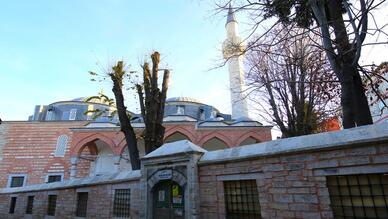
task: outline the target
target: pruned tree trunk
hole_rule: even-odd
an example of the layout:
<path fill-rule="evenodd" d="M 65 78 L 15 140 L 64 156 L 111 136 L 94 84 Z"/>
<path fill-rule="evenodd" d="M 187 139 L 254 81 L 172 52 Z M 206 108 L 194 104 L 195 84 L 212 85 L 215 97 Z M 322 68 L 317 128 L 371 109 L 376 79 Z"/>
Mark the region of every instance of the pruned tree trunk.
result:
<path fill-rule="evenodd" d="M 137 141 L 135 132 L 130 122 L 130 118 L 128 117 L 126 108 L 124 104 L 124 98 L 122 89 L 123 85 L 123 77 L 125 72 L 123 70 L 123 62 L 119 61 L 116 66 L 113 67 L 114 72 L 109 74 L 113 83 L 113 87 L 112 90 L 114 94 L 116 103 L 117 111 L 120 123 L 121 130 L 124 134 L 128 149 L 130 158 L 131 165 L 133 170 L 139 170 L 140 168 L 139 152 L 137 146 Z"/>
<path fill-rule="evenodd" d="M 159 89 L 158 84 L 158 75 L 159 69 L 160 55 L 158 52 L 154 52 L 151 56 L 152 62 L 152 73 L 148 63 L 144 63 L 143 68 L 143 86 L 139 85 L 136 86 L 139 97 L 140 105 L 142 116 L 144 120 L 145 125 L 145 129 L 143 133 L 143 137 L 145 145 L 145 153 L 147 154 L 159 147 L 163 144 L 165 129 L 163 125 L 162 126 L 163 121 L 164 111 L 166 96 L 168 88 L 169 74 L 169 70 L 164 70 L 162 86 L 162 90 Z"/>

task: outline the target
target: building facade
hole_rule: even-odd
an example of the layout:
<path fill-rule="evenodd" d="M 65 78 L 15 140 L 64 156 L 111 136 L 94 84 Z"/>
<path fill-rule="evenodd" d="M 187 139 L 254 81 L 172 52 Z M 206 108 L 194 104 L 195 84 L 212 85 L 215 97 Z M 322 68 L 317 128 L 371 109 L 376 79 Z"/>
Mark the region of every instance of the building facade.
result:
<path fill-rule="evenodd" d="M 210 152 L 186 140 L 166 144 L 142 158 L 142 166 L 140 171 L 123 171 L 107 175 L 99 175 L 60 182 L 33 185 L 14 188 L 3 188 L 0 192 L 0 218 L 159 218 L 199 218 L 203 219 L 246 218 L 388 218 L 388 176 L 388 127 L 383 124 L 379 124 L 338 131 L 278 140 Z"/>
<path fill-rule="evenodd" d="M 117 124 L 100 122 L 80 121 L 38 121 L 12 122 L 4 121 L 0 127 L 0 151 L 2 152 L 0 164 L 0 188 L 46 183 L 52 180 L 61 181 L 69 179 L 108 174 L 120 171 L 131 170 L 127 147 L 124 137 Z M 198 121 L 188 115 L 167 115 L 164 124 L 166 128 L 165 137 L 165 142 L 172 142 L 187 139 L 210 151 L 271 140 L 271 127 L 252 121 L 238 121 L 230 122 L 217 119 Z M 144 144 L 140 136 L 145 124 L 141 122 L 132 122 L 138 136 L 140 155 L 144 157 Z M 179 106 L 190 108 L 190 104 L 186 102 L 175 102 Z M 178 120 L 177 117 L 185 117 L 185 119 Z"/>

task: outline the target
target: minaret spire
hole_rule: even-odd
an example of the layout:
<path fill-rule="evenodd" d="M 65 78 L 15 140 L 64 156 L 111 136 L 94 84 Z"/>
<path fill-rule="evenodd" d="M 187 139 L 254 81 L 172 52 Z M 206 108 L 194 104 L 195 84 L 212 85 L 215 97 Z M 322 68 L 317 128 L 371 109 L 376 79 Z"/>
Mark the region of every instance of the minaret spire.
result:
<path fill-rule="evenodd" d="M 223 44 L 223 53 L 224 57 L 228 63 L 229 76 L 230 86 L 231 99 L 232 111 L 232 119 L 244 118 L 249 118 L 248 114 L 247 105 L 246 101 L 243 94 L 244 74 L 242 67 L 242 56 L 244 52 L 244 47 L 241 39 L 238 32 L 238 23 L 235 17 L 231 4 L 229 4 L 229 8 L 227 17 L 226 26 L 227 37 Z"/>
<path fill-rule="evenodd" d="M 231 22 L 237 22 L 237 19 L 236 21 L 234 13 L 232 9 L 231 3 L 230 2 L 229 6 L 227 18 L 227 20 L 226 24 L 227 24 Z"/>

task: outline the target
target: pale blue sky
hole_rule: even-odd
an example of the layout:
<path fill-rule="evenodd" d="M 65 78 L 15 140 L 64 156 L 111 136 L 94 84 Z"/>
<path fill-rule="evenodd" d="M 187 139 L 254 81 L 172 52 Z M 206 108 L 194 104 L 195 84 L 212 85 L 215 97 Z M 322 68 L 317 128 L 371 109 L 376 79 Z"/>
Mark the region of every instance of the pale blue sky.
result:
<path fill-rule="evenodd" d="M 109 83 L 101 84 L 91 82 L 87 71 L 98 70 L 97 61 L 103 68 L 121 58 L 128 62 L 136 69 L 147 54 L 154 50 L 160 51 L 162 55 L 162 65 L 172 69 L 171 82 L 168 96 L 190 96 L 214 105 L 224 112 L 229 112 L 228 76 L 226 67 L 210 71 L 222 58 L 221 45 L 225 36 L 224 28 L 225 20 L 224 15 L 212 16 L 214 5 L 212 1 L 176 0 L 150 1 L 88 0 L 24 1 L 17 0 L 4 2 L 0 8 L 0 76 L 1 86 L 0 117 L 4 120 L 25 120 L 33 111 L 35 105 L 46 104 L 56 101 L 97 94 L 102 85 L 105 92 L 110 92 Z M 129 108 L 134 108 L 128 100 Z"/>
<path fill-rule="evenodd" d="M 26 120 L 33 111 L 36 104 L 47 104 L 62 100 L 69 100 L 77 97 L 95 95 L 103 88 L 106 93 L 110 94 L 110 83 L 99 84 L 91 82 L 87 71 L 99 69 L 96 62 L 102 67 L 110 66 L 117 60 L 122 59 L 132 65 L 134 70 L 139 70 L 139 65 L 154 49 L 162 53 L 162 67 L 168 66 L 172 70 L 170 88 L 167 96 L 188 96 L 196 98 L 205 103 L 215 106 L 224 113 L 230 113 L 230 99 L 228 89 L 228 73 L 226 67 L 210 70 L 222 61 L 221 46 L 225 36 L 225 14 L 214 15 L 214 0 L 144 0 L 140 1 L 120 0 L 37 0 L 33 1 L 11 0 L 3 0 L 0 9 L 0 117 L 4 120 Z M 388 45 L 381 45 L 372 49 L 364 48 L 361 63 L 366 63 L 386 61 Z M 379 23 L 388 21 L 387 2 L 376 15 L 376 19 Z M 133 96 L 128 96 L 127 104 L 130 110 L 136 111 L 137 104 L 133 100 Z M 240 31 L 243 36 L 250 28 L 240 21 Z M 241 15 L 237 14 L 237 20 L 242 21 Z M 373 41 L 369 35 L 367 41 Z"/>

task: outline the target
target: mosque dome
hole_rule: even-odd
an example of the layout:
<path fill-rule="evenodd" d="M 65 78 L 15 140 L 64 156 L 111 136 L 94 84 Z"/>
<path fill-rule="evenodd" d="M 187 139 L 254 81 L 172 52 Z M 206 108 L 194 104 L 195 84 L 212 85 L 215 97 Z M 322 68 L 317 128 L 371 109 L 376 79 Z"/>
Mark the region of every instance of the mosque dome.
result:
<path fill-rule="evenodd" d="M 84 102 L 93 103 L 100 104 L 109 105 L 109 102 L 104 99 L 102 99 L 94 98 L 89 100 L 87 99 L 91 97 L 79 97 L 74 99 L 68 100 L 71 102 Z M 86 101 L 87 100 L 89 101 Z"/>
<path fill-rule="evenodd" d="M 80 97 L 76 98 L 68 101 L 71 101 L 74 102 L 72 101 L 77 102 L 82 102 L 87 98 L 85 97 Z"/>
<path fill-rule="evenodd" d="M 200 101 L 194 98 L 190 97 L 173 97 L 166 99 L 166 102 L 189 102 L 203 104 Z"/>

